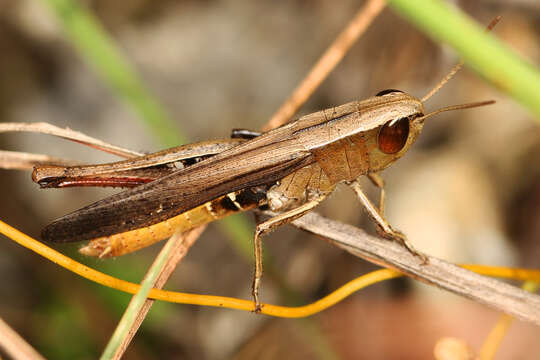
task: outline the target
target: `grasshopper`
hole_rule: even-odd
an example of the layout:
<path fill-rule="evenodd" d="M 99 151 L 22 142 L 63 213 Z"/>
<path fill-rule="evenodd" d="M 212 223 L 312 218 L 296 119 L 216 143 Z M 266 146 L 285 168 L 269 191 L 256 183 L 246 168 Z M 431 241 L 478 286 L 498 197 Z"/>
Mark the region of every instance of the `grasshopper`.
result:
<path fill-rule="evenodd" d="M 259 290 L 262 274 L 262 236 L 282 225 L 297 219 L 313 209 L 332 193 L 338 183 L 345 183 L 351 186 L 384 237 L 398 241 L 421 259 L 425 258 L 413 249 L 404 234 L 392 228 L 384 217 L 385 194 L 383 181 L 379 173 L 404 155 L 416 140 L 421 132 L 426 119 L 441 112 L 487 105 L 494 101 L 488 101 L 450 106 L 425 114 L 424 103 L 457 72 L 461 63 L 431 91 L 422 100 L 401 91 L 392 89 L 381 91 L 375 96 L 313 113 L 262 134 L 242 130 L 233 132 L 233 139 L 204 142 L 182 146 L 133 159 L 106 164 L 67 167 L 43 166 L 34 168 L 33 180 L 43 187 L 98 186 L 133 187 L 57 219 L 42 230 L 42 240 L 56 242 L 92 241 L 80 250 L 84 254 L 103 257 L 123 255 L 168 237 L 178 229 L 184 231 L 238 212 L 265 206 L 278 214 L 256 225 L 254 237 L 255 271 L 252 287 L 255 311 L 260 311 Z M 367 176 L 380 190 L 379 207 L 374 206 L 362 190 L 357 180 L 361 176 Z"/>

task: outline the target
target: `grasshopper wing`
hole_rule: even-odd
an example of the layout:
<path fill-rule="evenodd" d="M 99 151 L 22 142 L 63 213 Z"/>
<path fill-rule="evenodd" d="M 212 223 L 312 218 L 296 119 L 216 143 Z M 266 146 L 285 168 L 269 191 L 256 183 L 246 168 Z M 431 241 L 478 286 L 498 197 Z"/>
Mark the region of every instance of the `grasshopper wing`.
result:
<path fill-rule="evenodd" d="M 117 194 L 92 204 L 58 219 L 43 229 L 42 236 L 43 240 L 57 242 L 69 242 L 85 240 L 106 236 L 147 226 L 163 221 L 229 192 L 264 184 L 271 184 L 297 169 L 307 165 L 314 161 L 310 153 L 295 143 L 294 137 L 283 136 L 287 127 L 277 132 L 272 132 L 237 146 L 198 163 L 151 182 Z"/>

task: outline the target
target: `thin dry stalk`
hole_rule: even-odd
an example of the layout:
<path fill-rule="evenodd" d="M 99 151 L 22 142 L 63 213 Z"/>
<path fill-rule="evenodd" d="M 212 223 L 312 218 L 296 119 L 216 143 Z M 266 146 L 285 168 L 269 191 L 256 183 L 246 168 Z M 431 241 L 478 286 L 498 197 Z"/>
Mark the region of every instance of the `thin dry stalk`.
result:
<path fill-rule="evenodd" d="M 427 256 L 428 261 L 425 265 L 418 257 L 413 255 L 404 247 L 392 241 L 372 236 L 353 226 L 330 220 L 312 212 L 293 222 L 295 226 L 328 239 L 335 245 L 349 252 L 354 255 L 376 264 L 397 270 L 419 281 L 447 290 L 521 319 L 540 325 L 540 296 L 532 294 L 517 287 L 509 285 L 500 281 L 480 275 L 435 257 Z"/>
<path fill-rule="evenodd" d="M 313 67 L 309 73 L 262 129 L 266 131 L 279 126 L 288 121 L 309 98 L 329 74 L 342 59 L 356 41 L 363 33 L 383 9 L 385 5 L 385 0 L 369 0 L 357 13 L 348 25 L 338 36 Z"/>
<path fill-rule="evenodd" d="M 143 155 L 143 154 L 112 145 L 84 134 L 80 132 L 72 130 L 68 128 L 63 129 L 47 123 L 41 122 L 36 123 L 0 123 L 0 133 L 5 132 L 32 132 L 51 135 L 59 137 L 86 145 L 99 150 L 126 158 L 130 158 Z"/>
<path fill-rule="evenodd" d="M 0 349 L 11 358 L 17 360 L 45 360 L 45 358 L 41 355 L 29 344 L 10 327 L 7 323 L 0 319 Z"/>
<path fill-rule="evenodd" d="M 69 166 L 80 165 L 81 162 L 54 157 L 42 154 L 38 154 L 10 151 L 0 151 L 0 168 L 16 170 L 32 170 L 34 166 L 53 165 Z"/>
<path fill-rule="evenodd" d="M 178 237 L 173 236 L 167 241 L 174 242 L 164 265 L 161 269 L 158 277 L 154 283 L 153 288 L 161 289 L 165 284 L 178 264 L 184 257 L 195 242 L 202 233 L 206 226 L 201 226 L 190 231 L 182 236 Z M 149 311 L 155 300 L 151 299 L 147 299 L 137 314 L 136 319 L 132 324 L 116 353 L 114 354 L 113 359 L 120 359 L 124 353 L 143 321 Z"/>

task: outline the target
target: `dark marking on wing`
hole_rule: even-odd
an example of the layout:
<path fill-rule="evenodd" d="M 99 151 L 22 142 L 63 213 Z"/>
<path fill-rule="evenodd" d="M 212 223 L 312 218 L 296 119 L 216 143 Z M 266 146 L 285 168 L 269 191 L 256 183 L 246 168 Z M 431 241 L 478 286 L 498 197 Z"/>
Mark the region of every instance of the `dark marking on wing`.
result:
<path fill-rule="evenodd" d="M 243 210 L 240 208 L 227 196 L 227 197 L 222 198 L 219 203 L 220 203 L 220 206 L 227 210 L 232 211 L 234 211 Z"/>

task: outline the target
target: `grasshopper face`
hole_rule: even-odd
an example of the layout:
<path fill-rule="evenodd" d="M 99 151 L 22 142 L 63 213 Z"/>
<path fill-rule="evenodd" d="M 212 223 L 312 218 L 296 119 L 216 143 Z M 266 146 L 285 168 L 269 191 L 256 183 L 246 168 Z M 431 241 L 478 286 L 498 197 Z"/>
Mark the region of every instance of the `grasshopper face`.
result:
<path fill-rule="evenodd" d="M 419 99 L 398 90 L 385 90 L 377 94 L 375 98 L 380 97 L 384 98 L 396 108 L 393 118 L 375 129 L 368 131 L 364 136 L 367 142 L 368 156 L 370 167 L 369 172 L 377 172 L 383 170 L 405 154 L 416 140 L 421 132 L 424 124 L 424 108 L 422 103 Z"/>
<path fill-rule="evenodd" d="M 433 90 L 421 100 L 398 90 L 383 90 L 374 97 L 364 100 L 372 105 L 364 115 L 366 122 L 375 119 L 378 126 L 376 129 L 364 132 L 362 138 L 366 141 L 368 150 L 367 157 L 369 161 L 369 173 L 379 172 L 390 165 L 404 154 L 416 140 L 421 132 L 426 119 L 442 112 L 472 108 L 493 104 L 493 100 L 464 104 L 454 105 L 441 108 L 424 115 L 423 102 L 431 96 Z M 385 103 L 387 111 L 384 117 L 377 114 L 377 98 L 385 98 L 379 103 Z M 373 145 L 373 138 L 377 139 Z M 440 88 L 440 83 L 435 89 Z"/>

